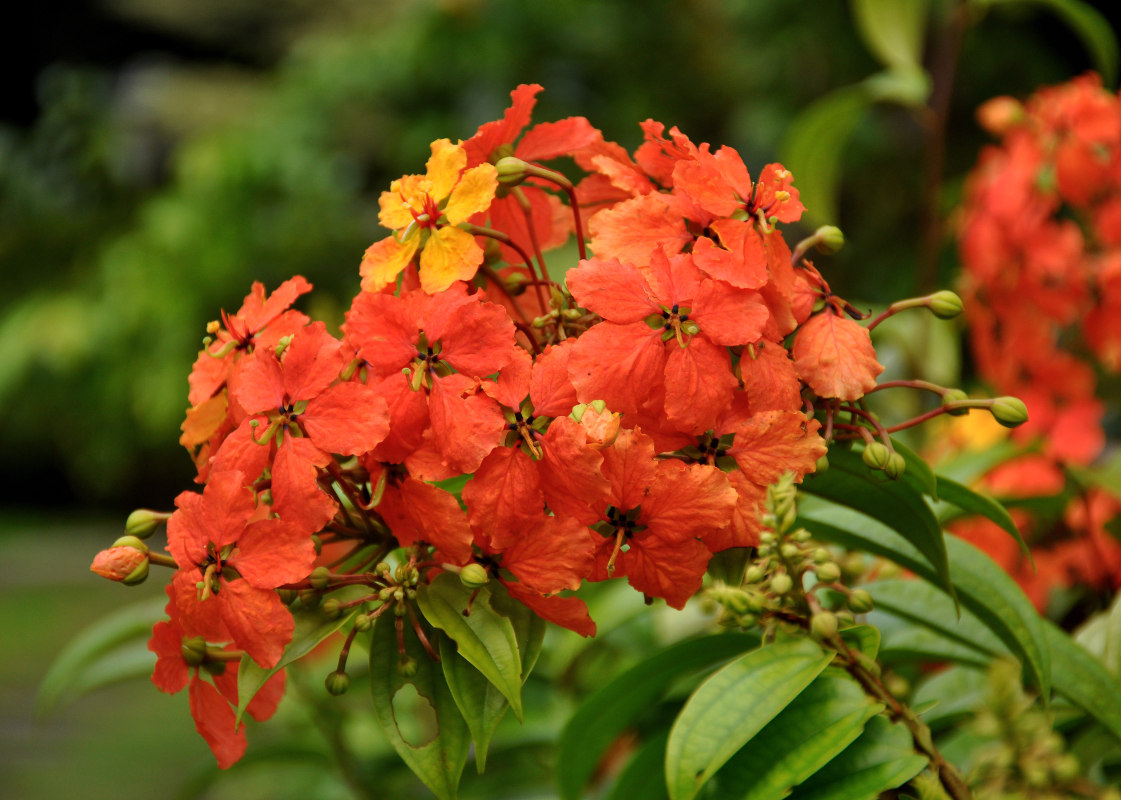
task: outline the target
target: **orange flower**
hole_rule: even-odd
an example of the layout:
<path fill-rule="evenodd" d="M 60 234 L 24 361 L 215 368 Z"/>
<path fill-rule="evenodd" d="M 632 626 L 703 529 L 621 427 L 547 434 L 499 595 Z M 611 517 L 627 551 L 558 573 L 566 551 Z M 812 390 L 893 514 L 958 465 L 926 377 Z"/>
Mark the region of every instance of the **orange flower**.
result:
<path fill-rule="evenodd" d="M 420 250 L 420 284 L 429 295 L 445 291 L 454 281 L 471 279 L 483 261 L 483 251 L 471 234 L 457 227 L 474 214 L 486 210 L 493 200 L 497 186 L 497 170 L 489 163 L 466 169 L 467 157 L 463 147 L 441 138 L 432 144 L 426 175 L 407 175 L 393 182 L 389 190 L 381 194 L 379 220 L 383 226 L 394 230 L 393 234 L 371 245 L 366 251 L 360 267 L 363 291 L 379 291 L 395 283 L 397 277 Z"/>

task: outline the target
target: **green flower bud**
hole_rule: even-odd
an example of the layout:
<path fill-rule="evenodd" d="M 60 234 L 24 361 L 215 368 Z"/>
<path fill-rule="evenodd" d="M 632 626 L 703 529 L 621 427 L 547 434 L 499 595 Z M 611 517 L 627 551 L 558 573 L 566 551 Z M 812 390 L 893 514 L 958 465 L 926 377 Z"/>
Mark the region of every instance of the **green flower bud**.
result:
<path fill-rule="evenodd" d="M 890 453 L 890 455 L 884 467 L 884 472 L 893 480 L 898 480 L 906 470 L 906 462 L 903 456 L 897 452 Z"/>
<path fill-rule="evenodd" d="M 473 589 L 486 585 L 489 581 L 489 577 L 486 568 L 477 563 L 471 563 L 462 568 L 459 574 L 460 580 L 465 587 Z"/>
<path fill-rule="evenodd" d="M 832 612 L 826 611 L 822 611 L 813 615 L 811 619 L 811 631 L 815 638 L 822 639 L 830 639 L 836 636 L 838 631 L 838 623 L 837 618 Z"/>
<path fill-rule="evenodd" d="M 1028 420 L 1028 411 L 1023 401 L 1018 398 L 1010 396 L 1002 396 L 994 399 L 989 409 L 994 418 L 1002 425 L 1006 427 L 1017 427 Z"/>
<path fill-rule="evenodd" d="M 812 558 L 815 564 L 822 564 L 828 562 L 833 556 L 827 548 L 820 547 L 813 550 Z"/>
<path fill-rule="evenodd" d="M 181 654 L 185 662 L 190 666 L 197 666 L 202 664 L 206 658 L 206 643 L 203 637 L 199 636 L 188 639 L 184 639 L 181 643 Z"/>
<path fill-rule="evenodd" d="M 785 560 L 792 561 L 797 559 L 802 555 L 802 551 L 796 543 L 786 542 L 780 546 L 780 553 Z"/>
<path fill-rule="evenodd" d="M 497 172 L 498 181 L 501 185 L 510 187 L 519 185 L 526 179 L 528 165 L 521 159 L 511 156 L 507 156 L 499 160 L 495 165 Z"/>
<path fill-rule="evenodd" d="M 815 249 L 820 252 L 826 255 L 831 255 L 835 254 L 841 250 L 846 242 L 842 231 L 837 226 L 827 225 L 818 228 L 814 235 L 816 240 Z"/>
<path fill-rule="evenodd" d="M 765 571 L 763 567 L 756 564 L 748 568 L 745 573 L 745 581 L 748 583 L 757 583 L 765 577 Z"/>
<path fill-rule="evenodd" d="M 684 334 L 692 336 L 697 334 L 701 331 L 699 326 L 694 320 L 687 320 L 681 324 L 681 329 Z"/>
<path fill-rule="evenodd" d="M 327 692 L 334 696 L 339 696 L 346 693 L 349 688 L 350 680 L 347 674 L 343 671 L 337 670 L 328 674 L 325 680 L 325 685 Z"/>
<path fill-rule="evenodd" d="M 318 606 L 322 599 L 322 595 L 318 591 L 311 589 L 306 590 L 300 590 L 298 596 L 303 606 L 307 608 L 314 608 Z"/>
<path fill-rule="evenodd" d="M 963 302 L 957 294 L 948 290 L 943 290 L 928 296 L 928 307 L 935 316 L 941 319 L 953 319 L 963 312 Z"/>
<path fill-rule="evenodd" d="M 329 569 L 325 566 L 316 566 L 309 575 L 308 581 L 312 588 L 320 590 L 327 588 L 329 581 Z"/>
<path fill-rule="evenodd" d="M 818 580 L 824 583 L 832 583 L 840 579 L 841 573 L 840 567 L 835 562 L 827 562 L 818 565 L 815 569 Z"/>
<path fill-rule="evenodd" d="M 942 401 L 944 405 L 965 401 L 969 399 L 968 393 L 958 388 L 952 388 L 943 393 L 942 397 Z M 958 408 L 948 410 L 946 413 L 957 416 L 965 415 L 969 413 L 969 408 Z"/>
<path fill-rule="evenodd" d="M 784 595 L 790 592 L 793 588 L 793 580 L 788 573 L 779 573 L 771 578 L 771 590 L 778 595 Z"/>
<path fill-rule="evenodd" d="M 850 610 L 856 613 L 868 613 L 873 609 L 874 605 L 873 599 L 869 592 L 863 589 L 857 589 L 852 591 L 848 599 L 848 606 Z"/>
<path fill-rule="evenodd" d="M 368 631 L 372 626 L 373 622 L 371 618 L 368 614 L 359 614 L 354 619 L 354 627 L 357 631 L 362 632 Z"/>
<path fill-rule="evenodd" d="M 725 591 L 720 599 L 723 605 L 732 612 L 738 615 L 746 613 L 752 609 L 753 604 L 748 594 L 742 590 L 730 588 Z"/>
<path fill-rule="evenodd" d="M 342 603 L 336 598 L 328 598 L 322 602 L 321 607 L 322 613 L 329 619 L 335 619 L 341 614 L 342 608 Z"/>
<path fill-rule="evenodd" d="M 882 442 L 870 442 L 865 448 L 862 454 L 862 460 L 870 469 L 885 469 L 888 461 L 891 455 L 891 451 Z"/>
<path fill-rule="evenodd" d="M 141 539 L 145 539 L 152 535 L 159 525 L 170 517 L 170 514 L 144 509 L 136 509 L 128 517 L 125 524 L 126 533 Z"/>

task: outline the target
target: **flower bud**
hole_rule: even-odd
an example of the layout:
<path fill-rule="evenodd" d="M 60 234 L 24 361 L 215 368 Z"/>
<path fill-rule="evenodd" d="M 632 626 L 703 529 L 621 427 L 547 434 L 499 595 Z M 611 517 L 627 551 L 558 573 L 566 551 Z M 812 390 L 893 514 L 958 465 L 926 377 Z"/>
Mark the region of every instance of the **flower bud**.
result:
<path fill-rule="evenodd" d="M 850 610 L 856 613 L 868 613 L 873 609 L 874 605 L 873 599 L 869 592 L 863 589 L 856 589 L 851 592 L 848 599 L 848 606 Z"/>
<path fill-rule="evenodd" d="M 865 448 L 862 454 L 862 460 L 870 469 L 885 469 L 891 455 L 891 451 L 881 442 L 871 442 Z"/>
<path fill-rule="evenodd" d="M 780 553 L 785 560 L 790 561 L 798 559 L 801 555 L 802 551 L 797 545 L 791 542 L 784 542 L 780 548 Z"/>
<path fill-rule="evenodd" d="M 337 671 L 329 673 L 325 680 L 325 686 L 328 692 L 335 697 L 346 693 L 349 688 L 350 680 L 347 674 L 343 671 Z"/>
<path fill-rule="evenodd" d="M 459 577 L 462 584 L 466 587 L 472 589 L 482 587 L 488 583 L 489 577 L 486 568 L 477 563 L 471 563 L 462 568 L 459 573 Z"/>
<path fill-rule="evenodd" d="M 968 400 L 969 396 L 965 391 L 957 388 L 953 388 L 945 391 L 942 395 L 942 401 L 944 405 L 948 405 Z M 949 409 L 946 413 L 957 416 L 965 415 L 969 413 L 969 408 L 963 407 L 964 408 Z"/>
<path fill-rule="evenodd" d="M 588 444 L 597 447 L 606 447 L 611 445 L 617 437 L 621 426 L 621 415 L 607 410 L 606 405 L 602 400 L 596 400 L 587 406 L 578 421 L 584 430 Z"/>
<path fill-rule="evenodd" d="M 203 637 L 198 636 L 191 638 L 182 640 L 180 653 L 186 663 L 190 666 L 200 666 L 206 659 L 206 643 Z"/>
<path fill-rule="evenodd" d="M 959 295 L 949 290 L 942 290 L 930 295 L 928 299 L 928 307 L 935 316 L 941 319 L 953 319 L 963 312 L 963 303 Z"/>
<path fill-rule="evenodd" d="M 321 590 L 327 588 L 329 581 L 329 569 L 325 566 L 318 566 L 313 569 L 308 578 L 308 581 L 312 588 Z"/>
<path fill-rule="evenodd" d="M 145 539 L 152 535 L 158 526 L 169 518 L 171 514 L 145 509 L 137 509 L 130 513 L 125 524 L 126 533 L 141 539 Z"/>
<path fill-rule="evenodd" d="M 818 580 L 824 583 L 832 583 L 840 579 L 841 573 L 840 567 L 834 562 L 829 561 L 818 565 L 815 570 Z"/>
<path fill-rule="evenodd" d="M 367 614 L 359 614 L 354 619 L 354 628 L 360 632 L 364 632 L 370 629 L 373 623 L 370 616 Z"/>
<path fill-rule="evenodd" d="M 684 334 L 692 336 L 700 333 L 700 327 L 694 320 L 687 320 L 681 323 L 681 330 Z"/>
<path fill-rule="evenodd" d="M 819 639 L 829 639 L 835 637 L 838 631 L 838 621 L 836 616 L 832 612 L 826 611 L 822 611 L 813 615 L 811 619 L 811 631 L 814 636 Z"/>
<path fill-rule="evenodd" d="M 765 572 L 764 568 L 756 564 L 748 568 L 745 573 L 745 581 L 748 583 L 756 583 L 762 580 L 765 576 Z"/>
<path fill-rule="evenodd" d="M 522 160 L 513 156 L 507 156 L 500 159 L 495 165 L 497 172 L 498 181 L 501 185 L 511 187 L 516 186 L 524 182 L 527 176 L 527 169 L 528 165 Z"/>
<path fill-rule="evenodd" d="M 785 573 L 780 573 L 772 577 L 771 582 L 771 590 L 778 595 L 784 595 L 790 592 L 793 588 L 793 581 L 789 574 Z"/>
<path fill-rule="evenodd" d="M 892 452 L 889 457 L 887 462 L 884 467 L 884 471 L 887 476 L 893 480 L 898 480 L 906 470 L 906 462 L 903 456 L 897 452 Z"/>
<path fill-rule="evenodd" d="M 814 237 L 816 241 L 815 248 L 817 251 L 827 255 L 832 255 L 838 252 L 843 248 L 845 241 L 843 233 L 837 226 L 827 225 L 818 228 L 815 232 Z"/>
<path fill-rule="evenodd" d="M 976 114 L 978 121 L 983 128 L 996 135 L 1002 135 L 1006 133 L 1025 119 L 1025 113 L 1022 104 L 1017 100 L 1008 96 L 1000 96 L 988 100 L 977 109 Z"/>
<path fill-rule="evenodd" d="M 119 538 L 111 548 L 101 551 L 95 557 L 89 569 L 102 577 L 128 585 L 137 585 L 147 578 L 149 570 L 148 548 L 136 536 L 125 536 Z"/>
<path fill-rule="evenodd" d="M 1028 420 L 1028 411 L 1023 401 L 1013 396 L 1002 396 L 994 399 L 989 409 L 993 417 L 1002 425 L 1006 427 L 1017 427 Z"/>
<path fill-rule="evenodd" d="M 342 608 L 342 603 L 336 598 L 328 598 L 321 603 L 321 612 L 329 619 L 335 619 L 341 614 Z"/>

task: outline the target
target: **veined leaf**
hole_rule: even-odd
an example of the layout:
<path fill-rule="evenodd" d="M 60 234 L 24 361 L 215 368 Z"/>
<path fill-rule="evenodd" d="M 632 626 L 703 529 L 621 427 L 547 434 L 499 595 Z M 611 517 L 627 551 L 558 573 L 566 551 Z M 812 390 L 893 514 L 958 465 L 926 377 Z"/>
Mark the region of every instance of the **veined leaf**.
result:
<path fill-rule="evenodd" d="M 986 675 L 983 670 L 988 664 L 979 664 L 981 669 L 959 666 L 950 667 L 922 681 L 916 689 L 911 703 L 916 706 L 935 701 L 935 705 L 922 715 L 923 721 L 935 732 L 951 725 L 962 718 L 970 715 L 983 706 Z"/>
<path fill-rule="evenodd" d="M 861 624 L 840 630 L 840 637 L 851 647 L 855 647 L 870 659 L 876 659 L 881 643 L 881 633 L 879 629 L 872 625 Z"/>
<path fill-rule="evenodd" d="M 486 677 L 456 652 L 454 643 L 447 637 L 441 637 L 440 644 L 441 663 L 446 681 L 456 703 L 468 724 L 475 747 L 475 759 L 478 772 L 484 772 L 490 740 L 509 706 L 508 700 Z M 522 604 L 511 599 L 503 587 L 499 584 L 492 587 L 492 606 L 511 620 L 522 663 L 521 675 L 523 684 L 531 671 L 541 651 L 546 625 L 544 621 Z"/>
<path fill-rule="evenodd" d="M 1026 544 L 1010 514 L 1004 506 L 992 498 L 975 491 L 964 485 L 943 476 L 937 476 L 938 490 L 940 499 L 965 511 L 985 517 L 996 524 L 1011 535 L 1018 543 L 1022 553 L 1031 558 L 1030 548 Z M 946 521 L 946 516 L 942 515 L 942 520 Z"/>
<path fill-rule="evenodd" d="M 873 800 L 886 790 L 898 787 L 919 773 L 927 764 L 927 759 L 915 753 L 911 736 L 905 728 L 890 722 L 882 716 L 876 716 L 868 720 L 861 735 L 823 768 L 799 786 L 795 787 L 789 800 Z"/>
<path fill-rule="evenodd" d="M 565 800 L 578 800 L 585 796 L 585 786 L 605 750 L 638 714 L 656 702 L 672 684 L 688 673 L 706 668 L 758 647 L 761 637 L 753 634 L 720 634 L 679 642 L 636 665 L 587 697 L 570 719 L 560 739 L 556 773 L 560 795 Z"/>
<path fill-rule="evenodd" d="M 925 581 L 905 580 L 886 580 L 872 583 L 863 587 L 872 595 L 877 610 L 888 613 L 914 624 L 928 628 L 946 639 L 989 656 L 1008 651 L 995 634 L 969 611 L 956 609 L 951 600 L 943 593 Z"/>
<path fill-rule="evenodd" d="M 690 697 L 672 728 L 667 746 L 665 770 L 670 797 L 674 800 L 691 800 L 710 778 L 737 752 L 797 697 L 825 668 L 833 659 L 834 653 L 823 653 L 820 647 L 808 640 L 792 640 L 765 646 L 751 652 L 732 662 L 708 678 Z"/>
<path fill-rule="evenodd" d="M 429 623 L 442 630 L 455 642 L 458 652 L 480 672 L 506 697 L 519 720 L 523 717 L 521 701 L 522 661 L 513 624 L 509 618 L 497 612 L 493 606 L 490 586 L 484 586 L 474 590 L 464 586 L 456 575 L 445 572 L 436 577 L 431 583 L 420 587 L 417 594 L 418 605 Z"/>
<path fill-rule="evenodd" d="M 857 31 L 868 50 L 886 67 L 917 67 L 922 65 L 922 49 L 928 14 L 928 0 L 910 0 L 903 2 L 896 0 L 852 0 L 851 6 Z"/>
<path fill-rule="evenodd" d="M 883 623 L 883 641 L 879 660 L 886 666 L 910 662 L 936 662 L 943 661 L 972 666 L 983 667 L 991 661 L 991 656 L 980 651 L 944 637 L 925 627 L 921 627 L 885 614 L 876 614 L 877 625 Z"/>
<path fill-rule="evenodd" d="M 1095 719 L 1121 742 L 1121 683 L 1105 669 L 1102 663 L 1077 644 L 1063 631 L 1045 619 L 1042 624 L 1045 641 L 1051 655 L 1054 674 L 1054 689 Z"/>
<path fill-rule="evenodd" d="M 922 495 L 911 486 L 901 481 L 892 481 L 868 468 L 857 453 L 840 448 L 832 448 L 829 453 L 830 468 L 823 472 L 807 476 L 802 486 L 804 491 L 858 511 L 893 529 L 920 552 L 936 576 L 935 582 L 953 596 L 955 592 L 951 582 L 945 540 L 941 527 Z"/>
<path fill-rule="evenodd" d="M 945 540 L 952 578 L 960 603 L 996 634 L 1013 655 L 1023 660 L 1032 679 L 1046 698 L 1049 692 L 1051 670 L 1043 635 L 1042 622 L 1032 605 L 1012 579 L 983 552 L 955 536 L 946 536 Z M 851 549 L 869 552 L 892 560 L 929 582 L 941 586 L 939 578 L 924 555 L 889 527 L 852 509 L 827 504 L 802 504 L 798 521 L 818 537 Z"/>
<path fill-rule="evenodd" d="M 870 700 L 856 681 L 840 670 L 827 670 L 819 676 L 720 769 L 712 779 L 717 796 L 747 800 L 783 800 L 790 788 L 806 780 L 841 752 L 861 734 L 867 721 L 885 707 Z"/>
<path fill-rule="evenodd" d="M 239 723 L 253 697 L 273 675 L 306 655 L 331 635 L 340 630 L 361 612 L 361 607 L 356 607 L 334 619 L 326 617 L 318 607 L 310 608 L 299 605 L 292 611 L 295 622 L 293 637 L 277 664 L 272 668 L 263 668 L 247 655 L 243 656 L 238 670 L 238 704 L 236 719 Z M 370 593 L 369 587 L 349 586 L 332 593 L 333 597 L 344 603 L 356 600 Z"/>
<path fill-rule="evenodd" d="M 397 618 L 391 614 L 383 614 L 376 620 L 370 652 L 370 681 L 376 718 L 393 747 L 414 773 L 442 800 L 454 800 L 471 743 L 468 727 L 453 698 L 439 666 L 433 662 L 413 632 L 407 629 L 404 636 L 405 654 L 416 663 L 416 673 L 407 677 L 398 670 L 399 656 L 396 628 Z M 403 734 L 394 711 L 394 696 L 410 685 L 421 699 L 429 703 L 435 716 L 435 730 L 424 744 L 411 744 Z"/>
<path fill-rule="evenodd" d="M 36 714 L 44 715 L 99 686 L 135 675 L 135 660 L 115 658 L 114 652 L 131 643 L 148 639 L 156 622 L 163 618 L 166 600 L 161 597 L 131 604 L 118 609 L 96 621 L 68 643 L 52 664 L 40 685 L 36 700 Z M 91 683 L 87 672 L 101 664 L 102 678 Z M 154 664 L 154 655 L 149 655 L 148 672 Z M 114 669 L 121 669 L 119 678 L 114 675 Z"/>

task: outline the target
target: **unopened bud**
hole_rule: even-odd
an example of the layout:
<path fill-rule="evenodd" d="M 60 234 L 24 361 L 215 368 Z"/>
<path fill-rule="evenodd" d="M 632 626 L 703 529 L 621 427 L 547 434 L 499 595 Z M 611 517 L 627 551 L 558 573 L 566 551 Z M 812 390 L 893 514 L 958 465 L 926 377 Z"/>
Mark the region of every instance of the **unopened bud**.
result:
<path fill-rule="evenodd" d="M 342 604 L 337 598 L 327 598 L 321 605 L 321 612 L 329 619 L 335 619 L 341 614 Z"/>
<path fill-rule="evenodd" d="M 814 636 L 819 639 L 830 639 L 836 636 L 838 631 L 838 621 L 836 616 L 832 612 L 826 611 L 822 611 L 813 615 L 811 619 L 811 631 Z"/>
<path fill-rule="evenodd" d="M 279 339 L 275 347 L 275 354 L 278 359 L 281 358 L 284 353 L 291 344 L 293 337 L 292 335 L 288 335 Z"/>
<path fill-rule="evenodd" d="M 95 557 L 89 569 L 102 577 L 128 585 L 137 585 L 147 578 L 149 570 L 148 549 L 141 540 L 134 536 L 125 536 L 119 538 L 111 548 L 101 551 Z"/>
<path fill-rule="evenodd" d="M 697 334 L 701 331 L 699 326 L 694 320 L 685 320 L 681 325 L 681 329 L 684 334 L 692 336 Z"/>
<path fill-rule="evenodd" d="M 845 241 L 843 233 L 837 226 L 826 225 L 818 228 L 814 235 L 816 240 L 815 247 L 817 251 L 827 255 L 832 255 L 838 252 L 843 248 Z"/>
<path fill-rule="evenodd" d="M 930 295 L 928 299 L 928 307 L 934 315 L 941 319 L 953 319 L 963 312 L 963 301 L 955 292 L 948 290 L 942 290 Z"/>
<path fill-rule="evenodd" d="M 785 542 L 780 547 L 779 551 L 782 557 L 788 561 L 792 561 L 798 559 L 801 555 L 802 551 L 797 545 L 791 542 Z"/>
<path fill-rule="evenodd" d="M 904 457 L 898 452 L 892 452 L 889 457 L 884 467 L 884 471 L 887 476 L 893 480 L 898 480 L 904 473 L 906 469 L 906 462 Z"/>
<path fill-rule="evenodd" d="M 527 169 L 528 165 L 521 159 L 511 156 L 507 156 L 498 160 L 495 165 L 497 172 L 498 182 L 502 185 L 511 187 L 521 184 L 527 178 Z"/>
<path fill-rule="evenodd" d="M 329 569 L 325 566 L 318 566 L 313 569 L 308 578 L 308 581 L 312 588 L 321 590 L 327 588 L 329 581 Z"/>
<path fill-rule="evenodd" d="M 1018 398 L 1011 396 L 1002 396 L 994 399 L 989 409 L 993 417 L 1002 425 L 1006 427 L 1017 427 L 1028 420 L 1028 411 L 1024 402 Z"/>
<path fill-rule="evenodd" d="M 838 581 L 841 575 L 841 569 L 836 563 L 830 561 L 818 565 L 815 570 L 818 580 L 824 583 L 832 583 Z"/>
<path fill-rule="evenodd" d="M 325 680 L 325 686 L 328 692 L 334 696 L 339 696 L 346 693 L 349 688 L 350 680 L 347 674 L 343 671 L 337 670 L 328 674 Z"/>
<path fill-rule="evenodd" d="M 745 571 L 745 581 L 748 583 L 757 583 L 765 577 L 765 570 L 760 565 L 753 565 Z"/>
<path fill-rule="evenodd" d="M 862 454 L 862 460 L 870 469 L 885 469 L 888 462 L 892 454 L 885 444 L 878 442 L 870 442 L 865 448 Z"/>
<path fill-rule="evenodd" d="M 188 639 L 182 639 L 180 653 L 186 663 L 190 666 L 197 666 L 203 663 L 206 658 L 206 643 L 203 637 L 199 636 Z"/>
<path fill-rule="evenodd" d="M 784 595 L 790 592 L 793 588 L 793 581 L 789 574 L 785 573 L 780 573 L 772 577 L 771 582 L 771 590 L 778 595 Z"/>
<path fill-rule="evenodd" d="M 942 401 L 944 405 L 948 405 L 968 400 L 969 396 L 963 389 L 953 388 L 945 391 L 942 395 Z M 949 409 L 946 413 L 957 416 L 965 415 L 969 413 L 969 407 Z"/>
<path fill-rule="evenodd" d="M 371 617 L 367 614 L 359 614 L 354 619 L 354 627 L 356 631 L 363 632 L 368 631 L 372 626 L 373 623 Z"/>
<path fill-rule="evenodd" d="M 486 568 L 477 563 L 472 563 L 467 565 L 460 570 L 459 577 L 461 582 L 465 587 L 473 589 L 481 587 L 488 583 L 489 577 Z"/>
<path fill-rule="evenodd" d="M 169 518 L 171 514 L 145 509 L 136 509 L 128 517 L 125 524 L 125 532 L 141 539 L 147 538 L 153 534 L 160 524 Z"/>
<path fill-rule="evenodd" d="M 848 607 L 855 613 L 868 613 L 873 609 L 874 605 L 873 599 L 869 592 L 863 589 L 855 589 L 850 594 L 848 600 Z"/>
<path fill-rule="evenodd" d="M 996 135 L 1003 135 L 1025 119 L 1024 108 L 1018 100 L 1008 96 L 999 96 L 991 99 L 982 104 L 976 111 L 978 121 L 983 128 Z"/>

